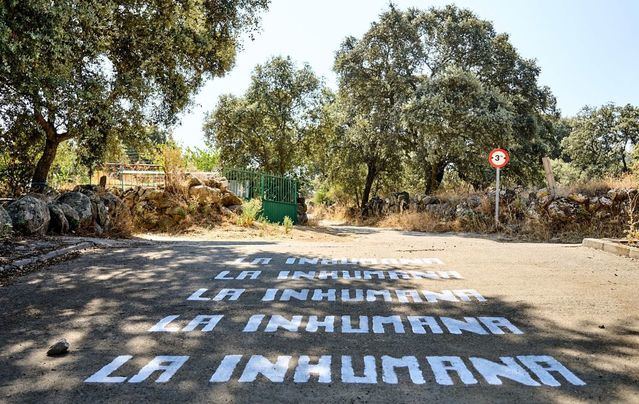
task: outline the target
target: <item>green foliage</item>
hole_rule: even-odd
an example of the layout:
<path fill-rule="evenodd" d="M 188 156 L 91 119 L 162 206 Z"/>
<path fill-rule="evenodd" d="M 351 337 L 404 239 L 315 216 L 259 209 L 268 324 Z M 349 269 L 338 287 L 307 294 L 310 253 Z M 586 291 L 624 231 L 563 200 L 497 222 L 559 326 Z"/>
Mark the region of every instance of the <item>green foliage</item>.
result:
<path fill-rule="evenodd" d="M 563 161 L 562 159 L 551 159 L 551 165 L 555 179 L 559 183 L 563 185 L 582 183 L 587 182 L 589 177 L 586 172 L 577 167 L 572 163 Z"/>
<path fill-rule="evenodd" d="M 296 168 L 300 167 L 319 121 L 319 114 L 323 101 L 323 95 L 320 82 L 307 64 L 298 69 L 290 58 L 274 57 L 262 65 L 256 66 L 251 77 L 251 83 L 246 93 L 240 97 L 225 95 L 221 97 L 214 111 L 208 116 L 204 126 L 205 135 L 209 143 L 220 152 L 221 161 L 224 166 L 244 168 L 254 168 L 282 175 L 290 173 Z"/>
<path fill-rule="evenodd" d="M 38 156 L 41 147 L 43 143 L 37 134 L 37 128 L 31 125 L 25 117 L 25 121 L 15 125 L 6 132 L 0 134 L 0 195 L 7 196 L 17 196 L 22 194 L 28 189 L 32 175 L 35 169 L 34 158 Z"/>
<path fill-rule="evenodd" d="M 184 152 L 185 158 L 190 169 L 191 167 L 198 171 L 209 172 L 219 168 L 220 164 L 220 155 L 219 151 L 209 148 L 200 148 L 196 147 L 192 148 L 188 147 Z"/>
<path fill-rule="evenodd" d="M 507 148 L 515 157 L 507 169 L 510 178 L 528 182 L 541 178 L 538 163 L 542 156 L 557 154 L 557 139 L 566 134 L 556 128 L 559 118 L 554 98 L 548 89 L 537 84 L 539 69 L 532 60 L 523 59 L 510 43 L 507 35 L 496 33 L 491 23 L 477 18 L 472 12 L 452 6 L 425 11 L 414 9 L 399 11 L 392 4 L 360 39 L 350 37 L 345 40 L 336 56 L 335 67 L 339 83 L 339 127 L 344 133 L 338 137 L 340 158 L 353 168 L 360 166 L 365 170 L 361 200 L 365 203 L 377 180 L 380 190 L 388 176 L 396 176 L 404 161 L 420 172 L 424 191 L 430 192 L 438 187 L 448 169 L 456 171 L 459 178 L 478 187 L 486 185 L 492 174 L 484 159 L 490 149 L 498 146 Z"/>
<path fill-rule="evenodd" d="M 242 204 L 242 212 L 237 218 L 237 224 L 241 226 L 248 227 L 253 225 L 260 215 L 262 209 L 261 200 L 259 199 L 253 199 Z"/>
<path fill-rule="evenodd" d="M 282 224 L 285 230 L 285 234 L 289 234 L 293 227 L 293 222 L 291 218 L 287 216 L 285 216 Z"/>
<path fill-rule="evenodd" d="M 20 1 L 0 1 L 0 120 L 2 134 L 18 124 L 37 129 L 33 134 L 43 146 L 43 151 L 34 172 L 34 181 L 46 181 L 59 144 L 70 139 L 76 139 L 84 164 L 91 168 L 100 160 L 111 137 L 117 137 L 125 143 L 133 143 L 147 135 L 144 128 L 148 123 L 166 127 L 176 122 L 178 115 L 188 104 L 191 96 L 207 78 L 221 76 L 232 67 L 241 34 L 252 31 L 257 27 L 258 13 L 266 8 L 267 0 L 192 1 L 144 0 L 129 2 L 106 0 L 74 0 L 53 2 L 46 0 Z"/>
<path fill-rule="evenodd" d="M 50 186 L 56 189 L 67 187 L 80 183 L 87 183 L 89 179 L 87 170 L 79 164 L 79 157 L 77 151 L 77 147 L 71 140 L 60 145 L 57 152 L 56 157 L 51 168 L 50 181 Z"/>
<path fill-rule="evenodd" d="M 588 176 L 601 177 L 607 175 L 616 175 L 629 172 L 632 168 L 630 155 L 633 145 L 639 144 L 639 108 L 629 105 L 621 107 L 613 104 L 608 104 L 598 108 L 585 107 L 571 123 L 572 129 L 568 137 L 563 139 L 562 144 L 565 153 L 575 167 L 583 171 Z"/>
<path fill-rule="evenodd" d="M 413 134 L 409 141 L 413 147 L 409 154 L 409 161 L 424 170 L 425 193 L 430 193 L 439 186 L 448 167 L 453 168 L 460 178 L 479 187 L 485 185 L 492 176 L 492 170 L 486 163 L 486 151 L 497 145 L 514 143 L 513 134 L 513 124 L 515 117 L 514 107 L 498 90 L 481 82 L 475 74 L 456 68 L 448 68 L 439 75 L 421 83 L 416 93 L 406 105 L 404 111 L 405 125 Z"/>

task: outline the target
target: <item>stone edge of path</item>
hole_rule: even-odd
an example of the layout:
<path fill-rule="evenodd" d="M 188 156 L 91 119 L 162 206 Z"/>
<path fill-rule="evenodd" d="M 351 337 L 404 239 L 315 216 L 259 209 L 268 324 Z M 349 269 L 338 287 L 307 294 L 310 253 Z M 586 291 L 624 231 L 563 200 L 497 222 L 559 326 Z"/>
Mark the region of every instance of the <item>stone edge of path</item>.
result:
<path fill-rule="evenodd" d="M 36 256 L 18 259 L 4 265 L 0 266 L 0 274 L 5 274 L 21 270 L 27 267 L 38 265 L 46 265 L 51 261 L 63 258 L 76 252 L 80 252 L 92 248 L 97 248 L 120 247 L 127 244 L 119 240 L 113 240 L 93 238 L 81 238 L 76 243 L 62 247 Z"/>
<path fill-rule="evenodd" d="M 639 248 L 634 247 L 622 244 L 613 240 L 606 239 L 584 238 L 581 244 L 585 247 L 591 248 L 614 254 L 621 256 L 639 259 Z"/>

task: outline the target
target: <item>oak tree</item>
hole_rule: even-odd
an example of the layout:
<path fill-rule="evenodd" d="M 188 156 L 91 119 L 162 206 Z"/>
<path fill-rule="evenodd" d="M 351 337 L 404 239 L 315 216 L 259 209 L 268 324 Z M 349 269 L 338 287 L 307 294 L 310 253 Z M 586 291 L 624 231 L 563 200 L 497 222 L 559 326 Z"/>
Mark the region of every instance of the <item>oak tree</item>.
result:
<path fill-rule="evenodd" d="M 179 0 L 69 0 L 61 1 L 39 0 L 6 0 L 0 3 L 0 124 L 5 134 L 23 117 L 29 117 L 29 135 L 33 142 L 42 141 L 43 149 L 33 175 L 34 184 L 45 183 L 60 142 L 73 139 L 90 154 L 100 156 L 109 137 L 116 136 L 125 141 L 144 136 L 144 127 L 150 125 L 168 126 L 176 122 L 179 113 L 187 107 L 191 96 L 206 79 L 223 75 L 232 67 L 242 34 L 256 30 L 260 12 L 266 8 L 268 0 Z"/>

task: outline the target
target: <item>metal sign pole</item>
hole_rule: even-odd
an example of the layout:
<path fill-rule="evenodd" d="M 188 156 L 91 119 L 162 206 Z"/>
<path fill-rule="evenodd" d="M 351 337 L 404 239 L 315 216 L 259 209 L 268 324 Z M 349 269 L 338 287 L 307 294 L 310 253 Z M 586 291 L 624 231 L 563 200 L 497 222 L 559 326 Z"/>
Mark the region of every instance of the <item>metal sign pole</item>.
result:
<path fill-rule="evenodd" d="M 500 188 L 500 168 L 496 168 L 496 185 L 495 206 L 495 224 L 499 226 L 499 210 Z"/>

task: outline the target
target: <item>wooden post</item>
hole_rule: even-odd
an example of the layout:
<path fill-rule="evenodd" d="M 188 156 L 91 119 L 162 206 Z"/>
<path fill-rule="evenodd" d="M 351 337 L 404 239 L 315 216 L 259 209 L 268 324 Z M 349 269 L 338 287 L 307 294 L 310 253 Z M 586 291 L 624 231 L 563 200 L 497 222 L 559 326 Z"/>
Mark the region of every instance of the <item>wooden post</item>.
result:
<path fill-rule="evenodd" d="M 550 159 L 547 157 L 543 157 L 542 160 L 545 172 L 548 188 L 550 195 L 554 198 L 556 195 L 556 189 L 554 176 L 552 170 Z"/>

